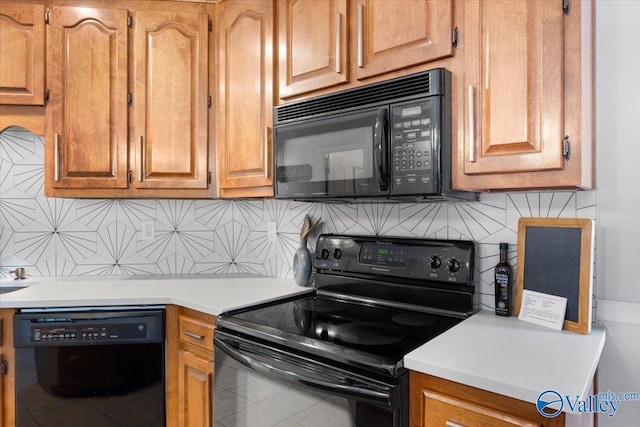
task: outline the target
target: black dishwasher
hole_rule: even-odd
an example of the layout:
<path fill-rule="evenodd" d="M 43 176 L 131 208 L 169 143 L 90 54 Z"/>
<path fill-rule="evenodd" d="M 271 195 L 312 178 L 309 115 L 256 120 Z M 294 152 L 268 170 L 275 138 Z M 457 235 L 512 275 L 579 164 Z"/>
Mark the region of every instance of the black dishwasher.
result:
<path fill-rule="evenodd" d="M 164 336 L 164 308 L 124 307 L 120 309 L 87 308 L 80 310 L 21 310 L 14 317 L 14 345 L 16 349 L 16 427 L 39 426 L 43 427 L 106 426 L 156 427 L 165 425 Z"/>

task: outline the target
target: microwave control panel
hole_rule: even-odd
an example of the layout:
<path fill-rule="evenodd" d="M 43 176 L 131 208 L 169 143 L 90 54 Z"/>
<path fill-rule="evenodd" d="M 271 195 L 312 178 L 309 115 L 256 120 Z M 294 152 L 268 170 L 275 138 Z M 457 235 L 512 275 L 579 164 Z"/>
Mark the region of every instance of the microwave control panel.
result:
<path fill-rule="evenodd" d="M 436 98 L 391 105 L 390 167 L 391 173 L 391 194 L 425 194 L 435 192 L 438 187 L 437 176 L 439 169 L 439 153 L 434 142 L 438 142 L 439 120 L 437 105 L 439 100 Z"/>

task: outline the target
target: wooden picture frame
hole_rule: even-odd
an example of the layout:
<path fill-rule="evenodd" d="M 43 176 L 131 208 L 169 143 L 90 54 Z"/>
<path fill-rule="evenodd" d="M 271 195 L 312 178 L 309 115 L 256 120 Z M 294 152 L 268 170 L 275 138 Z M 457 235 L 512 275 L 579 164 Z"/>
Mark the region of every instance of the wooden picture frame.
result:
<path fill-rule="evenodd" d="M 515 288 L 515 316 L 519 315 L 523 293 L 525 289 L 567 298 L 567 309 L 563 325 L 563 329 L 587 335 L 591 328 L 593 267 L 594 221 L 590 219 L 576 218 L 520 218 L 518 224 L 517 274 Z"/>

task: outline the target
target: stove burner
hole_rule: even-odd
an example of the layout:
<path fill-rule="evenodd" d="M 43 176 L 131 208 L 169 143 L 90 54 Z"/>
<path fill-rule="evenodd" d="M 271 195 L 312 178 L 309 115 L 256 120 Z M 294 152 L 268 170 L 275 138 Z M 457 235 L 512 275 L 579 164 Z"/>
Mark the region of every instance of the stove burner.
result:
<path fill-rule="evenodd" d="M 434 324 L 438 321 L 437 317 L 428 314 L 416 313 L 403 313 L 392 316 L 392 320 L 396 323 L 407 326 L 429 326 Z"/>
<path fill-rule="evenodd" d="M 334 339 L 346 343 L 358 345 L 387 345 L 396 343 L 401 341 L 405 338 L 407 334 L 404 330 L 397 326 L 374 322 L 355 322 L 334 326 L 334 333 L 329 332 L 329 336 L 333 336 Z"/>

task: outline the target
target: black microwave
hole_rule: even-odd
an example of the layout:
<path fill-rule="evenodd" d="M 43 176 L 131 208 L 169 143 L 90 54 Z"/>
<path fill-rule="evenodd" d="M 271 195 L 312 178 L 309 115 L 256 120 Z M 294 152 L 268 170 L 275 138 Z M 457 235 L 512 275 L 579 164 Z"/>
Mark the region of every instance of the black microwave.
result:
<path fill-rule="evenodd" d="M 450 71 L 439 68 L 305 100 L 281 105 L 274 108 L 274 139 L 275 189 L 276 199 L 319 200 L 325 199 L 356 200 L 364 198 L 379 200 L 478 200 L 478 193 L 451 190 L 451 132 Z"/>

